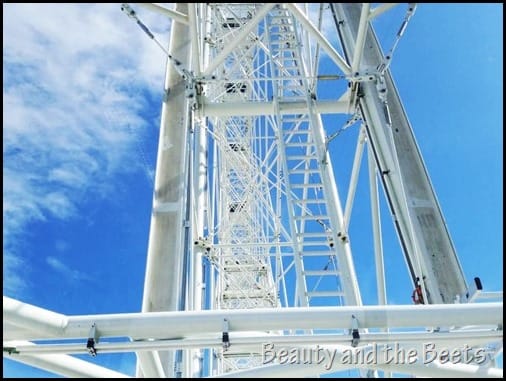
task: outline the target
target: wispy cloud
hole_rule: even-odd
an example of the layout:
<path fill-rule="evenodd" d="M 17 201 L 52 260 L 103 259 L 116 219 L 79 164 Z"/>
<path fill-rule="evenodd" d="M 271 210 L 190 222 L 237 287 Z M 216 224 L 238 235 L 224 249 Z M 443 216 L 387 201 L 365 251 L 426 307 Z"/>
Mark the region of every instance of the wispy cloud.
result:
<path fill-rule="evenodd" d="M 19 275 L 26 262 L 17 245 L 28 223 L 52 218 L 67 219 L 79 213 L 80 202 L 88 191 L 104 196 L 110 191 L 106 179 L 120 172 L 138 170 L 144 163 L 140 160 L 129 160 L 129 166 L 123 165 L 125 159 L 136 152 L 136 141 L 142 137 L 152 119 L 146 122 L 147 96 L 162 92 L 165 58 L 162 51 L 120 11 L 120 4 L 4 4 L 3 92 L 4 218 L 4 292 L 18 291 L 24 282 Z M 168 20 L 160 16 L 146 12 L 142 14 L 144 22 L 167 40 Z M 50 256 L 47 263 L 56 270 L 68 270 L 62 262 Z"/>
<path fill-rule="evenodd" d="M 27 286 L 25 278 L 23 273 L 19 271 L 23 266 L 23 261 L 14 252 L 4 249 L 3 258 L 3 271 L 4 275 L 3 284 L 3 289 L 4 295 L 17 295 L 22 294 L 25 290 Z"/>
<path fill-rule="evenodd" d="M 60 252 L 64 252 L 69 248 L 69 244 L 66 241 L 58 239 L 57 241 L 56 239 L 55 246 L 56 250 Z"/>
<path fill-rule="evenodd" d="M 46 259 L 46 263 L 55 271 L 70 281 L 74 282 L 86 280 L 92 280 L 92 278 L 88 275 L 75 269 L 71 268 L 59 259 L 49 255 Z"/>

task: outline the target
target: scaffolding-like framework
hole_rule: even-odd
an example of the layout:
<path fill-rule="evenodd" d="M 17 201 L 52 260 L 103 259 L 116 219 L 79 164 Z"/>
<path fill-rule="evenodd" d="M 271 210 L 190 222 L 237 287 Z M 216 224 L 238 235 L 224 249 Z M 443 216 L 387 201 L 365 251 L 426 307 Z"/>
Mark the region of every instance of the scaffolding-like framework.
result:
<path fill-rule="evenodd" d="M 466 281 L 411 128 L 389 70 L 395 48 L 416 8 L 415 4 L 267 3 L 177 3 L 174 10 L 153 4 L 138 4 L 172 18 L 162 113 L 142 312 L 134 314 L 65 316 L 4 297 L 4 356 L 67 376 L 120 377 L 124 375 L 70 356 L 77 353 L 136 352 L 138 377 L 220 377 L 313 376 L 356 370 L 363 376 L 387 375 L 391 372 L 418 376 L 453 377 L 480 376 L 503 377 L 494 360 L 502 351 L 502 292 L 484 292 L 477 277 L 471 287 Z M 367 160 L 378 306 L 363 306 L 354 264 L 349 228 L 363 154 Z M 381 184 L 413 285 L 415 305 L 387 305 L 378 189 Z M 333 139 L 346 128 L 356 129 L 357 139 L 345 204 L 341 204 L 330 148 Z M 407 8 L 391 51 L 384 53 L 373 30 L 372 21 L 395 6 Z M 124 3 L 121 9 L 157 41 L 132 7 Z M 129 337 L 125 342 L 107 342 L 107 337 Z M 57 345 L 43 342 L 56 339 L 74 339 Z M 323 20 L 333 26 L 329 36 L 324 33 Z M 325 126 L 341 124 L 342 129 L 332 132 Z M 491 298 L 500 300 L 475 303 L 479 299 Z M 331 81 L 333 92 L 324 90 Z"/>

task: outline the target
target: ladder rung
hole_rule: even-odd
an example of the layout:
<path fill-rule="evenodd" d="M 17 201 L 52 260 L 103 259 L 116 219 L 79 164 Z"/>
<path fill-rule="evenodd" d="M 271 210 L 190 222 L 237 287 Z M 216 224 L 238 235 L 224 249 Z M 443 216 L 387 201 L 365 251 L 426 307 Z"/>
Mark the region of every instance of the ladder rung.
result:
<path fill-rule="evenodd" d="M 318 251 L 314 250 L 312 251 L 303 251 L 302 253 L 302 257 L 323 257 L 327 258 L 332 255 L 334 255 L 334 252 L 330 251 L 322 251 L 324 250 Z"/>
<path fill-rule="evenodd" d="M 325 204 L 327 200 L 323 199 L 296 199 L 295 201 L 294 199 L 294 203 L 301 205 L 314 204 Z"/>
<path fill-rule="evenodd" d="M 324 241 L 305 241 L 301 242 L 301 244 L 303 248 L 312 247 L 325 247 L 325 250 L 332 250 L 330 249 L 328 240 Z M 322 254 L 311 254 L 313 255 L 308 254 L 304 254 L 305 253 L 309 253 L 313 252 L 314 253 L 318 251 L 317 249 L 309 250 L 302 249 L 304 250 L 303 257 L 304 256 L 312 256 L 325 255 L 325 254 L 322 248 Z M 326 256 L 333 254 L 335 253 L 331 252 Z"/>
<path fill-rule="evenodd" d="M 276 36 L 291 37 L 291 39 L 278 39 L 278 41 L 280 40 L 287 41 L 291 41 L 295 42 L 295 40 L 294 36 L 289 35 L 288 36 L 286 31 L 275 31 L 271 30 L 270 33 L 271 36 Z M 276 24 L 276 26 L 282 25 L 280 24 Z M 293 33 L 292 31 L 291 33 Z"/>
<path fill-rule="evenodd" d="M 319 188 L 323 187 L 323 184 L 321 183 L 314 183 L 304 184 L 300 183 L 302 184 L 291 184 L 291 188 L 296 189 L 300 189 L 315 188 Z"/>
<path fill-rule="evenodd" d="M 340 272 L 337 270 L 306 270 L 302 273 L 307 276 L 321 276 L 336 275 L 340 275 Z"/>
<path fill-rule="evenodd" d="M 302 88 L 299 86 L 288 86 L 284 85 L 286 86 L 280 86 L 280 89 L 286 91 L 294 91 L 299 90 Z M 302 93 L 296 95 L 299 97 L 304 97 L 305 95 L 303 90 L 301 90 Z"/>
<path fill-rule="evenodd" d="M 282 46 L 278 47 L 278 51 L 281 55 L 281 53 L 289 52 L 293 54 L 294 53 L 296 53 L 297 49 L 291 47 L 291 45 L 289 46 L 284 45 L 286 46 L 280 45 Z M 291 57 L 283 57 L 286 58 L 293 58 L 291 59 L 295 58 L 293 56 Z"/>
<path fill-rule="evenodd" d="M 299 233 L 296 235 L 300 238 L 327 238 L 329 234 L 325 233 L 319 233 L 309 232 L 305 232 L 303 233 Z M 312 243 L 317 241 L 311 241 Z M 325 241 L 320 241 L 323 242 Z"/>
<path fill-rule="evenodd" d="M 311 165 L 313 162 L 316 163 L 316 157 L 312 156 L 311 156 L 306 159 L 296 159 L 289 157 L 288 157 L 285 159 L 291 163 L 294 168 L 299 168 L 304 162 L 304 165 Z M 288 169 L 288 171 L 290 174 L 293 172 Z M 299 164 L 296 165 L 293 165 L 294 162 Z M 312 168 L 315 169 L 317 168 Z"/>
<path fill-rule="evenodd" d="M 330 216 L 326 215 L 305 215 L 303 216 L 295 216 L 294 218 L 297 220 L 328 220 Z"/>
<path fill-rule="evenodd" d="M 294 90 L 285 90 L 284 89 L 283 94 L 280 98 L 281 98 L 281 101 L 285 101 L 287 98 L 291 100 L 289 101 L 296 102 L 301 102 L 301 103 L 306 101 L 306 97 L 302 95 L 298 94 L 293 94 Z M 302 121 L 307 122 L 310 119 L 303 119 Z M 288 95 L 285 93 L 290 93 L 288 92 L 292 92 L 293 93 Z M 301 121 L 302 120 L 299 120 L 297 121 Z"/>
<path fill-rule="evenodd" d="M 287 156 L 287 160 L 293 161 L 294 160 L 306 160 L 317 159 L 315 158 L 317 157 L 313 156 L 297 155 L 293 155 L 291 156 Z"/>
<path fill-rule="evenodd" d="M 329 241 L 325 237 L 323 241 L 321 238 L 311 237 L 309 237 L 305 239 L 299 242 L 303 247 L 312 246 L 319 246 L 324 247 L 324 246 L 330 249 L 330 246 L 328 245 Z M 311 238 L 314 238 L 314 240 L 309 239 Z"/>
<path fill-rule="evenodd" d="M 318 169 L 310 169 L 294 170 L 290 170 L 290 169 L 288 170 L 289 174 L 297 175 L 295 174 L 309 174 L 320 173 L 320 170 Z"/>
<path fill-rule="evenodd" d="M 314 145 L 314 143 L 310 141 L 309 142 L 305 141 L 307 142 L 288 143 L 285 143 L 285 147 L 305 147 L 309 146 Z"/>
<path fill-rule="evenodd" d="M 261 267 L 252 265 L 234 265 L 236 266 L 230 265 L 224 265 L 223 267 L 223 271 L 232 273 L 237 272 L 246 273 L 244 272 L 259 273 L 263 273 L 267 272 L 267 268 L 264 266 Z"/>
<path fill-rule="evenodd" d="M 271 48 L 273 45 L 277 45 L 279 46 L 284 45 L 288 42 L 292 42 L 290 41 L 281 39 L 277 39 L 270 42 Z M 282 50 L 282 48 L 278 48 L 277 51 Z M 296 41 L 292 41 L 295 43 L 296 43 Z M 276 49 L 271 49 L 274 50 Z"/>
<path fill-rule="evenodd" d="M 289 117 L 283 116 L 282 118 L 282 122 L 285 123 L 307 122 L 309 121 L 309 117 L 305 116 L 295 117 Z M 298 130 L 294 131 L 288 130 L 283 131 L 286 133 L 301 134 L 308 134 L 310 130 Z"/>
<path fill-rule="evenodd" d="M 228 292 L 226 293 L 222 293 L 221 297 L 222 296 L 223 300 L 238 299 L 271 299 L 272 295 L 271 294 L 267 294 L 264 292 L 254 293 L 254 294 L 239 292 L 231 293 L 233 292 Z"/>
<path fill-rule="evenodd" d="M 312 292 L 307 292 L 307 296 L 312 297 L 325 297 L 340 296 L 344 296 L 344 293 L 340 291 L 310 291 Z"/>

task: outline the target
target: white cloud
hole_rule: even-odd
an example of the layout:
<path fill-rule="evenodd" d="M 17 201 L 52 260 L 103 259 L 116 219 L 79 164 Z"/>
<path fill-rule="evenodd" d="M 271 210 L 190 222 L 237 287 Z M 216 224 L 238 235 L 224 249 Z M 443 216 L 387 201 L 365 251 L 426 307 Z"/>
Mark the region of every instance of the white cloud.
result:
<path fill-rule="evenodd" d="M 24 273 L 19 270 L 24 267 L 24 263 L 19 257 L 19 256 L 9 251 L 4 250 L 3 267 L 3 285 L 4 295 L 7 294 L 15 295 L 24 292 L 27 287 L 27 284 L 24 275 Z"/>
<path fill-rule="evenodd" d="M 62 240 L 56 240 L 55 244 L 55 248 L 60 252 L 65 252 L 69 248 L 69 244 L 66 241 Z"/>
<path fill-rule="evenodd" d="M 148 106 L 147 93 L 162 95 L 165 59 L 161 49 L 141 31 L 136 24 L 122 13 L 118 4 L 3 4 L 4 22 L 3 74 L 4 78 L 3 96 L 4 212 L 4 272 L 4 292 L 23 282 L 19 275 L 26 263 L 17 245 L 28 223 L 53 218 L 65 219 L 78 214 L 80 200 L 87 191 L 105 195 L 109 190 L 106 179 L 121 171 L 138 170 L 144 163 L 140 160 L 129 160 L 129 166 L 124 165 L 125 159 L 136 155 L 136 140 L 142 137 L 146 128 L 157 128 L 143 114 Z M 156 32 L 160 42 L 168 41 L 169 21 L 162 16 L 139 9 L 138 13 L 146 24 Z M 62 269 L 63 263 L 49 256 L 48 263 L 55 269 Z"/>
<path fill-rule="evenodd" d="M 46 259 L 46 263 L 55 271 L 70 281 L 75 282 L 87 280 L 92 280 L 92 278 L 86 274 L 77 270 L 71 268 L 67 265 L 57 258 L 49 255 Z"/>

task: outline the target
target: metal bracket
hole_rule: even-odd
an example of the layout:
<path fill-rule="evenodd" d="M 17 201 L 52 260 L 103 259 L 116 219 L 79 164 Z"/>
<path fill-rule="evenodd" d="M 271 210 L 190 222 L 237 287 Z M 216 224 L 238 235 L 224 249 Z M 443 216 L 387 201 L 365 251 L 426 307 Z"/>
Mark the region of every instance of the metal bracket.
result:
<path fill-rule="evenodd" d="M 360 336 L 358 328 L 359 327 L 358 320 L 355 316 L 356 315 L 352 315 L 352 329 L 351 331 L 352 335 L 352 339 L 351 343 L 352 347 L 357 347 L 359 343 L 360 339 Z"/>
<path fill-rule="evenodd" d="M 344 245 L 344 243 L 348 243 L 349 241 L 348 236 L 343 232 L 339 232 L 338 231 L 337 236 L 341 241 Z"/>
<path fill-rule="evenodd" d="M 93 324 L 90 329 L 89 333 L 86 347 L 89 353 L 92 357 L 96 357 L 97 353 L 97 351 L 94 344 L 98 344 L 99 339 L 96 328 L 96 323 L 93 323 Z"/>
<path fill-rule="evenodd" d="M 183 79 L 186 81 L 185 88 L 186 97 L 191 100 L 195 101 L 196 97 L 196 81 L 192 71 L 191 73 L 185 69 L 182 69 L 183 75 Z"/>
<path fill-rule="evenodd" d="M 478 299 L 483 289 L 482 283 L 479 277 L 475 277 L 474 280 L 474 284 L 473 284 L 465 295 L 468 303 L 471 303 Z"/>
<path fill-rule="evenodd" d="M 326 233 L 328 234 L 327 239 L 328 244 L 330 248 L 333 248 L 334 246 L 334 240 L 333 238 L 331 229 L 327 228 L 326 229 Z"/>
<path fill-rule="evenodd" d="M 194 245 L 197 247 L 204 249 L 209 253 L 211 249 L 211 244 L 209 241 L 208 237 L 197 237 L 199 238 L 194 241 Z"/>
<path fill-rule="evenodd" d="M 377 72 L 370 72 L 366 70 L 367 71 L 358 72 L 354 73 L 351 79 L 353 83 L 354 82 L 368 82 L 376 80 Z"/>
<path fill-rule="evenodd" d="M 376 85 L 376 89 L 378 93 L 378 96 L 384 104 L 387 100 L 387 95 L 388 91 L 387 86 L 384 75 L 376 75 L 376 80 L 377 78 Z"/>
<path fill-rule="evenodd" d="M 170 92 L 170 88 L 169 88 L 165 90 L 163 94 L 163 102 L 167 102 L 169 98 Z"/>
<path fill-rule="evenodd" d="M 10 355 L 15 354 L 19 354 L 20 352 L 15 348 L 17 347 L 3 347 L 3 352 L 5 352 L 9 354 Z"/>
<path fill-rule="evenodd" d="M 227 319 L 224 319 L 223 323 L 222 342 L 223 347 L 223 351 L 227 351 L 230 346 L 229 335 L 229 324 Z"/>

